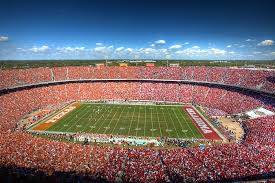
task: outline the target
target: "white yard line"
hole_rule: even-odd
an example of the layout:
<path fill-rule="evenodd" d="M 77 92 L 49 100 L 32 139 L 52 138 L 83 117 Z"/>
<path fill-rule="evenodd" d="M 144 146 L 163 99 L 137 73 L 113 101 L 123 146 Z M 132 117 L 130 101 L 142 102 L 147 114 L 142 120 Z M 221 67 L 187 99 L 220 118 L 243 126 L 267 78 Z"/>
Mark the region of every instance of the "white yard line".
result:
<path fill-rule="evenodd" d="M 150 111 L 151 117 L 151 123 L 152 125 L 151 136 L 153 136 L 153 131 L 152 130 L 154 129 L 153 125 L 152 112 L 153 109 L 149 108 L 151 112 Z"/>
<path fill-rule="evenodd" d="M 187 121 L 186 120 L 185 116 L 183 116 L 182 112 L 184 111 L 180 111 L 180 113 L 188 127 L 190 129 L 194 136 L 195 139 L 196 135 L 193 130 L 194 129 L 189 126 L 189 122 Z M 178 110 L 182 110 L 184 109 L 180 109 Z M 188 115 L 188 117 L 189 117 L 189 116 Z M 193 122 L 192 121 L 192 123 L 193 123 Z M 195 125 L 195 124 L 194 123 L 194 125 Z M 199 132 L 200 132 L 200 131 L 199 130 Z"/>
<path fill-rule="evenodd" d="M 100 118 L 104 116 L 105 113 L 108 109 L 107 105 L 105 108 L 104 106 L 104 112 L 98 113 L 100 114 L 95 115 L 95 112 L 91 112 L 91 114 L 87 116 L 90 118 L 88 120 L 89 122 L 93 120 L 92 119 L 96 120 L 95 121 L 95 124 L 94 122 L 93 126 L 97 126 L 96 125 Z M 89 123 L 88 122 L 85 126 L 85 128 L 81 131 L 83 132 L 86 128 L 88 126 L 92 125 Z M 93 109 L 93 110 L 97 108 L 93 106 L 94 107 L 89 109 Z M 101 115 L 98 119 L 98 117 L 101 113 Z M 94 115 L 94 117 L 92 118 L 93 117 L 89 117 L 91 116 Z"/>
<path fill-rule="evenodd" d="M 115 129 L 117 125 L 120 120 L 121 116 L 123 112 L 126 107 L 124 106 L 122 111 L 120 112 L 119 117 L 111 133 L 112 134 L 113 134 Z M 111 124 L 110 122 L 109 126 Z M 116 111 L 116 113 L 117 113 L 117 112 Z M 115 116 L 115 115 L 114 114 L 114 116 Z"/>
<path fill-rule="evenodd" d="M 68 125 L 69 126 L 70 124 L 70 127 L 73 122 L 74 118 L 73 116 L 72 118 L 67 121 L 66 120 L 66 125 Z M 67 126 L 64 126 L 60 128 L 59 131 L 63 131 L 63 127 L 65 131 L 69 130 L 65 128 L 67 128 Z M 73 112 L 68 114 L 68 115 L 73 114 L 74 114 L 79 111 L 76 110 L 75 111 L 71 111 Z M 84 109 L 83 111 L 79 112 L 81 113 L 85 111 Z M 77 109 L 81 108 L 82 106 L 79 107 L 79 108 L 75 108 Z M 59 122 L 61 119 L 58 121 Z"/>
<path fill-rule="evenodd" d="M 111 119 L 108 124 L 107 127 L 110 127 L 110 125 L 112 122 L 118 111 L 118 109 L 119 109 L 121 108 L 116 108 L 115 114 L 113 114 Z M 109 129 L 105 128 L 104 133 L 105 135 L 106 131 L 107 130 Z"/>
<path fill-rule="evenodd" d="M 138 120 L 136 130 L 136 135 L 137 137 L 138 129 L 139 122 L 140 114 L 140 105 L 138 108 Z"/>
<path fill-rule="evenodd" d="M 156 110 L 157 116 L 159 128 L 160 129 L 160 133 L 161 137 L 163 136 L 162 133 L 162 129 L 161 129 L 159 117 L 157 107 Z"/>
<path fill-rule="evenodd" d="M 144 129 L 144 136 L 147 136 L 145 135 L 146 123 L 146 117 L 147 119 L 146 114 L 146 106 L 144 106 L 145 108 L 145 116 Z"/>
<path fill-rule="evenodd" d="M 169 129 L 167 122 L 166 115 L 168 114 L 164 115 L 163 116 L 164 120 L 165 119 L 166 130 Z M 166 132 L 169 134 L 169 131 Z M 163 109 L 164 111 L 164 108 Z"/>
<path fill-rule="evenodd" d="M 102 126 L 104 123 L 107 117 L 108 118 L 109 117 L 113 110 L 114 109 L 116 108 L 115 107 L 111 108 L 111 109 L 108 114 L 103 120 L 104 122 L 103 121 L 99 128 L 97 128 L 95 133 L 98 133 L 98 131 Z M 102 113 L 102 116 L 105 116 L 105 113 Z M 98 119 L 97 121 L 99 121 Z"/>
<path fill-rule="evenodd" d="M 181 122 L 178 117 L 176 113 L 175 114 L 175 110 L 173 110 L 173 112 L 175 115 L 179 124 L 180 124 L 181 128 L 181 130 L 185 130 L 184 129 L 182 125 Z M 188 138 L 186 134 L 184 132 L 185 138 Z"/>
<path fill-rule="evenodd" d="M 73 122 L 69 127 L 69 128 L 65 130 L 68 131 L 76 124 L 82 119 L 83 119 L 83 115 L 80 115 L 80 117 L 78 117 L 78 119 Z M 83 109 L 83 111 L 81 111 L 81 114 L 84 113 L 84 115 L 88 113 L 89 112 L 88 108 L 89 110 L 88 106 L 87 109 Z M 74 119 L 73 117 L 72 119 Z"/>
<path fill-rule="evenodd" d="M 178 135 L 177 129 L 174 123 L 174 120 L 172 118 L 170 113 L 167 109 L 166 107 L 166 111 L 169 112 L 166 114 L 169 114 L 170 119 L 172 122 L 175 130 L 178 137 L 179 138 L 180 138 L 179 133 Z"/>
<path fill-rule="evenodd" d="M 131 129 L 133 118 L 134 118 L 135 110 L 136 107 L 134 105 L 134 110 L 133 111 L 131 120 L 129 129 L 127 135 L 128 133 L 128 137 Z"/>

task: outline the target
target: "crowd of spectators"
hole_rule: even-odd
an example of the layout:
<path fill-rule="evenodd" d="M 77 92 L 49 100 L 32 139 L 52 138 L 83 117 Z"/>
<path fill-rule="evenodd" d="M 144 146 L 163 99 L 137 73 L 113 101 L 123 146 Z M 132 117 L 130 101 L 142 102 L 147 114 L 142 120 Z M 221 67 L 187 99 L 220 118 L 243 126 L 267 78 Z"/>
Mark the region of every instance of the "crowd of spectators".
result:
<path fill-rule="evenodd" d="M 203 148 L 188 148 L 166 149 L 113 147 L 83 145 L 49 140 L 41 138 L 35 138 L 31 135 L 16 129 L 16 123 L 22 116 L 38 108 L 43 108 L 43 106 L 54 105 L 72 101 L 113 99 L 165 101 L 186 102 L 205 106 L 223 111 L 227 114 L 232 114 L 241 112 L 261 106 L 265 106 L 274 109 L 274 100 L 225 89 L 200 86 L 194 86 L 186 84 L 177 84 L 146 82 L 97 82 L 93 83 L 75 83 L 32 88 L 0 95 L 0 167 L 25 168 L 30 168 L 45 172 L 50 175 L 56 172 L 74 172 L 75 174 L 91 176 L 95 179 L 110 181 L 145 182 L 169 182 L 237 180 L 244 177 L 265 176 L 274 176 L 275 167 L 274 156 L 275 152 L 274 139 L 275 120 L 273 116 L 244 121 L 246 136 L 243 141 L 237 144 L 224 144 Z M 64 68 L 59 68 L 51 73 L 52 77 L 56 79 L 56 73 L 60 73 L 59 78 L 69 78 L 87 77 L 82 73 L 70 75 L 70 69 Z M 160 71 L 152 72 L 147 68 L 141 68 L 144 77 L 164 77 L 165 73 Z M 95 68 L 83 67 L 81 69 L 90 69 L 100 77 L 105 77 L 106 72 L 96 73 Z M 194 72 L 194 68 L 188 68 L 184 72 Z M 171 74 L 182 68 L 174 68 L 173 72 L 167 74 Z M 231 74 L 227 74 L 223 79 L 229 78 Z M 161 70 L 169 70 L 169 68 L 157 68 Z M 129 77 L 136 76 L 134 71 Z M 131 71 L 138 69 L 129 67 Z M 215 74 L 210 78 L 217 78 Z M 41 70 L 48 72 L 46 68 Z M 44 78 L 37 74 L 39 78 Z"/>
<path fill-rule="evenodd" d="M 225 84 L 240 86 L 272 92 L 275 90 L 275 71 L 273 70 L 250 69 L 214 67 L 140 67 L 135 66 L 127 67 L 98 67 L 86 66 L 84 67 L 66 67 L 44 68 L 19 69 L 13 70 L 0 70 L 0 88 L 5 88 L 13 86 L 35 83 L 54 81 L 70 80 L 89 79 L 155 79 L 178 80 L 187 80 L 211 82 Z"/>
<path fill-rule="evenodd" d="M 119 99 L 132 100 L 169 101 L 187 103 L 198 104 L 207 107 L 220 110 L 224 112 L 224 114 L 231 114 L 243 112 L 259 107 L 263 107 L 274 110 L 274 99 L 268 99 L 239 92 L 202 86 L 194 86 L 187 84 L 180 84 L 182 85 L 168 83 L 140 82 L 98 82 L 94 83 L 76 83 L 48 86 L 22 90 L 15 92 L 13 92 L 0 96 L 1 103 L 0 104 L 0 130 L 14 129 L 18 120 L 24 115 L 34 110 L 44 106 L 55 105 L 62 103 L 74 101 L 101 100 L 109 99 L 110 100 L 117 100 Z"/>

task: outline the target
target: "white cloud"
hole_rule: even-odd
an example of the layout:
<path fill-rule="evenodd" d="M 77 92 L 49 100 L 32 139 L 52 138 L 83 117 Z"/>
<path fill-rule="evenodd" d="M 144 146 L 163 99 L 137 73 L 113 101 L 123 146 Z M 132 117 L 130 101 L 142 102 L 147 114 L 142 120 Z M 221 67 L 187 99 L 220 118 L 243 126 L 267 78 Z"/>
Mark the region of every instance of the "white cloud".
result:
<path fill-rule="evenodd" d="M 102 46 L 104 44 L 102 43 L 96 43 L 96 46 Z"/>
<path fill-rule="evenodd" d="M 98 47 L 94 48 L 94 51 L 97 52 L 105 52 L 107 49 L 107 47 L 103 46 L 102 47 Z"/>
<path fill-rule="evenodd" d="M 245 45 L 241 45 L 238 47 L 242 48 L 246 46 Z"/>
<path fill-rule="evenodd" d="M 125 49 L 123 48 L 125 47 L 118 47 L 120 48 L 116 48 L 115 51 L 119 52 Z"/>
<path fill-rule="evenodd" d="M 128 48 L 124 50 L 128 52 L 133 52 L 133 49 L 132 48 Z"/>
<path fill-rule="evenodd" d="M 228 45 L 225 47 L 230 48 L 232 47 L 232 45 Z"/>
<path fill-rule="evenodd" d="M 168 48 L 170 49 L 178 49 L 182 47 L 181 45 L 173 45 Z"/>
<path fill-rule="evenodd" d="M 194 46 L 191 48 L 196 49 L 200 49 L 200 47 L 198 46 Z"/>
<path fill-rule="evenodd" d="M 46 45 L 44 45 L 40 47 L 33 47 L 29 49 L 31 51 L 35 53 L 43 53 L 49 51 L 50 48 Z"/>
<path fill-rule="evenodd" d="M 256 40 L 248 39 L 245 41 L 250 42 L 254 41 Z"/>
<path fill-rule="evenodd" d="M 164 40 L 159 40 L 155 41 L 155 44 L 165 44 L 167 42 Z"/>
<path fill-rule="evenodd" d="M 185 42 L 184 45 L 188 45 L 189 43 L 190 42 Z"/>
<path fill-rule="evenodd" d="M 263 52 L 258 51 L 254 51 L 253 54 L 259 54 Z"/>
<path fill-rule="evenodd" d="M 224 50 L 219 49 L 215 48 L 212 48 L 208 50 L 208 52 L 213 54 L 216 55 L 223 55 L 227 52 Z"/>
<path fill-rule="evenodd" d="M 188 48 L 174 52 L 174 58 L 196 58 L 200 59 L 211 58 L 224 58 L 229 56 L 230 55 L 235 54 L 235 52 L 228 52 L 225 50 L 220 49 L 216 48 L 202 49 L 198 48 L 194 47 L 196 48 L 190 47 L 192 48 Z"/>
<path fill-rule="evenodd" d="M 231 51 L 227 53 L 231 54 L 235 54 L 235 52 L 233 51 Z"/>
<path fill-rule="evenodd" d="M 269 46 L 273 45 L 274 41 L 272 40 L 265 40 L 263 41 L 259 43 L 258 42 L 258 46 Z"/>
<path fill-rule="evenodd" d="M 275 52 L 270 52 L 272 53 L 270 54 L 275 56 Z"/>
<path fill-rule="evenodd" d="M 153 47 L 156 45 L 154 44 L 149 45 L 152 47 Z"/>
<path fill-rule="evenodd" d="M 159 51 L 163 53 L 168 54 L 167 51 L 169 50 L 165 49 L 159 49 Z"/>
<path fill-rule="evenodd" d="M 105 59 L 112 58 L 114 54 L 114 47 L 112 46 L 107 46 L 109 47 L 103 46 L 99 46 L 101 47 L 96 47 L 91 50 L 93 56 L 97 58 L 103 58 Z"/>
<path fill-rule="evenodd" d="M 193 48 L 189 48 L 182 50 L 180 50 L 175 52 L 176 54 L 185 55 L 192 55 L 197 54 L 195 55 L 204 54 L 208 52 L 209 51 L 201 49 L 200 49 L 196 47 L 195 48 L 191 47 Z"/>
<path fill-rule="evenodd" d="M 60 48 L 57 48 L 57 51 L 64 53 L 68 53 L 81 52 L 85 51 L 85 47 L 64 47 Z"/>
<path fill-rule="evenodd" d="M 3 42 L 8 41 L 9 38 L 5 36 L 0 36 L 0 42 Z"/>

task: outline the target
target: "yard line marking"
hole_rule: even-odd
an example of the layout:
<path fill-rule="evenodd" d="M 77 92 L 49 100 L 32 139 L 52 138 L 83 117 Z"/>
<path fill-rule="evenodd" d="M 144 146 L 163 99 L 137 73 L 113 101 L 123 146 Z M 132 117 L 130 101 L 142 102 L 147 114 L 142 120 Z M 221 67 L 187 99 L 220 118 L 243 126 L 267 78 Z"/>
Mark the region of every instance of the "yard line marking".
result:
<path fill-rule="evenodd" d="M 150 112 L 151 116 L 150 114 L 151 118 L 152 129 L 154 129 L 153 125 L 152 112 L 153 111 L 151 107 L 150 110 Z M 153 136 L 153 131 L 151 129 L 151 136 Z"/>
<path fill-rule="evenodd" d="M 78 124 L 78 122 L 82 119 L 83 115 L 79 116 L 81 117 L 77 117 L 78 119 L 74 121 L 72 125 L 68 127 L 70 128 L 66 129 L 66 131 L 68 131 L 74 126 L 77 124 Z M 81 113 L 84 113 L 84 115 L 88 113 L 89 111 L 89 109 L 86 105 L 84 109 L 83 110 L 83 112 L 82 110 L 79 114 L 76 115 L 79 115 Z"/>
<path fill-rule="evenodd" d="M 69 113 L 67 117 L 68 117 L 68 121 L 66 121 L 66 125 L 67 123 L 68 125 L 70 127 L 68 128 L 67 129 L 64 125 L 63 127 L 55 129 L 58 131 L 62 131 L 61 132 L 65 131 L 65 133 L 71 126 L 72 125 L 69 125 L 70 124 L 74 122 L 72 122 L 74 119 L 74 114 L 79 114 L 77 112 L 81 113 L 85 111 L 84 108 L 86 107 L 81 105 L 78 109 L 80 109 L 76 111 L 74 111 L 71 113 Z M 59 126 L 57 122 L 57 128 Z M 83 108 L 83 111 L 80 110 L 81 109 Z M 63 129 L 64 126 L 64 130 Z"/>
<path fill-rule="evenodd" d="M 183 130 L 184 129 L 185 129 L 182 125 L 181 121 L 178 116 L 176 112 L 175 111 L 174 109 L 173 111 L 176 117 L 178 122 Z M 185 137 L 188 138 L 188 137 L 184 132 Z M 184 120 L 185 122 L 185 117 Z"/>
<path fill-rule="evenodd" d="M 110 126 L 114 118 L 119 110 L 116 110 L 115 113 L 114 113 L 109 121 L 108 126 Z M 104 134 L 105 134 L 107 129 L 105 127 Z M 120 109 L 122 107 L 117 107 L 117 109 Z M 106 121 L 106 118 L 105 119 Z M 113 128 L 113 130 L 114 130 L 114 129 Z"/>
<path fill-rule="evenodd" d="M 93 105 L 95 106 L 89 108 L 91 113 L 89 116 L 92 114 L 96 114 L 95 113 L 95 111 L 100 109 L 103 110 L 104 108 L 104 111 L 100 113 L 97 113 L 94 117 L 93 119 L 95 120 L 94 126 L 96 126 L 99 119 L 102 117 L 106 110 L 108 110 L 108 106 L 102 107 L 101 105 L 100 107 L 96 105 Z M 84 131 L 90 123 L 86 123 L 84 126 L 83 130 L 82 131 L 83 133 Z M 99 118 L 97 117 L 101 114 L 102 114 Z M 90 122 L 92 118 L 90 118 L 89 120 Z M 93 127 L 92 129 L 94 129 Z M 90 129 L 89 130 L 90 132 Z"/>
<path fill-rule="evenodd" d="M 146 105 L 145 108 L 145 116 L 144 120 L 145 118 L 144 127 L 144 136 L 147 136 L 145 135 L 146 123 L 146 118 L 147 120 L 146 113 Z"/>
<path fill-rule="evenodd" d="M 100 126 L 98 129 L 97 128 L 95 133 L 98 133 L 99 129 L 104 125 L 106 118 L 108 118 L 114 109 L 116 109 L 116 107 L 115 106 L 111 107 L 111 110 L 109 110 L 109 113 L 107 114 L 107 116 L 104 113 L 101 115 L 105 117 L 103 120 L 102 124 Z M 98 119 L 97 121 L 99 121 Z M 106 117 L 105 116 L 106 116 Z"/>
<path fill-rule="evenodd" d="M 167 115 L 163 115 L 163 116 L 165 120 L 164 122 L 165 122 L 167 130 L 169 128 L 168 125 L 166 116 L 168 115 L 166 114 Z M 168 136 L 170 136 L 169 131 L 165 130 L 168 132 Z M 162 108 L 160 109 L 164 110 L 166 109 Z"/>
<path fill-rule="evenodd" d="M 53 131 L 54 130 L 61 131 L 62 130 L 64 126 L 63 127 L 59 127 L 59 124 L 62 124 L 59 122 L 63 119 L 60 119 L 56 124 L 51 127 Z M 81 106 L 75 109 L 75 110 L 70 113 L 69 113 L 67 117 L 71 116 L 71 114 L 75 114 L 76 112 L 80 110 L 80 108 L 83 108 L 83 106 Z M 50 129 L 49 131 L 51 131 Z"/>
<path fill-rule="evenodd" d="M 104 111 L 100 113 L 97 114 L 94 118 L 95 121 L 94 126 L 97 126 L 97 124 L 100 120 L 105 114 L 105 113 L 109 108 L 109 106 L 104 106 L 106 107 L 102 106 L 104 107 L 100 106 L 100 108 L 104 109 Z M 97 105 L 93 106 L 93 113 L 96 108 L 98 109 L 99 106 L 95 106 Z M 97 130 L 96 127 L 95 129 Z M 98 117 L 99 116 L 101 117 Z M 89 131 L 90 133 L 90 130 Z"/>
<path fill-rule="evenodd" d="M 178 133 L 177 129 L 174 123 L 174 120 L 172 119 L 170 111 L 166 108 L 166 110 L 169 115 L 171 121 L 173 125 L 176 132 L 178 138 L 180 138 L 179 134 Z"/>
<path fill-rule="evenodd" d="M 89 113 L 90 109 L 91 108 L 88 108 L 87 104 L 83 110 L 83 112 L 82 112 L 81 111 L 81 116 L 79 112 L 76 116 L 78 116 L 76 120 L 74 120 L 75 119 L 73 116 L 73 119 L 74 121 L 72 123 L 66 131 L 69 130 L 77 124 L 79 124 L 77 123 L 81 120 L 83 120 L 84 116 Z M 84 128 L 80 130 L 81 132 L 85 129 Z M 83 113 L 84 113 L 83 115 L 82 113 Z"/>
<path fill-rule="evenodd" d="M 132 122 L 133 120 L 136 107 L 134 105 L 134 109 L 132 113 L 132 119 L 131 117 L 130 127 L 127 134 L 129 135 L 131 128 Z"/>
<path fill-rule="evenodd" d="M 160 131 L 161 138 L 163 136 L 162 133 L 162 131 L 159 118 L 158 111 L 156 107 L 157 115 L 158 123 Z"/>
<path fill-rule="evenodd" d="M 182 108 L 180 109 L 179 107 L 180 113 L 183 117 L 184 120 L 187 124 L 188 128 L 190 129 L 193 134 L 193 136 L 195 139 L 197 135 L 195 134 L 193 130 L 193 129 L 195 129 L 190 127 L 188 122 L 185 117 L 186 116 L 183 116 L 183 109 Z M 188 117 L 189 117 L 189 116 L 188 115 Z M 194 125 L 195 125 L 195 124 L 194 123 Z M 199 133 L 200 133 L 200 132 L 199 131 Z"/>
<path fill-rule="evenodd" d="M 138 107 L 138 117 L 137 128 L 135 129 L 140 129 L 138 128 L 139 124 L 140 112 L 140 109 L 143 109 L 140 107 Z M 136 130 L 136 136 L 139 136 L 137 134 L 138 130 Z"/>
<path fill-rule="evenodd" d="M 113 134 L 116 127 L 119 121 L 121 122 L 120 119 L 123 112 L 126 107 L 127 106 L 123 106 L 123 108 L 119 115 L 119 118 L 116 123 L 113 129 L 111 134 Z"/>

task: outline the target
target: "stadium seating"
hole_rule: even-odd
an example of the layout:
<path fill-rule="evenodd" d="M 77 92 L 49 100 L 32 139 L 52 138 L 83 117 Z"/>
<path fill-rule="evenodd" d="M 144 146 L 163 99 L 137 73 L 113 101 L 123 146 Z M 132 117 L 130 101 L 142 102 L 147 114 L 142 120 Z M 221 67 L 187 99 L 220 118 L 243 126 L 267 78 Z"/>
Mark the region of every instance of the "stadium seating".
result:
<path fill-rule="evenodd" d="M 249 120 L 243 123 L 246 133 L 244 140 L 238 144 L 224 144 L 202 148 L 167 149 L 132 148 L 97 146 L 87 146 L 50 140 L 35 137 L 17 128 L 19 119 L 24 115 L 36 109 L 51 105 L 58 105 L 72 101 L 113 99 L 171 101 L 199 104 L 205 106 L 214 111 L 225 114 L 232 114 L 246 111 L 261 106 L 274 110 L 275 100 L 247 93 L 241 93 L 231 89 L 203 86 L 197 86 L 189 84 L 181 84 L 146 82 L 96 82 L 94 83 L 75 83 L 55 85 L 20 90 L 0 95 L 0 167 L 33 168 L 51 174 L 56 171 L 65 172 L 74 172 L 81 175 L 87 175 L 109 181 L 115 181 L 120 178 L 128 182 L 178 182 L 236 180 L 246 177 L 273 175 L 275 147 L 274 142 L 275 116 L 265 117 Z M 110 78 L 115 79 L 124 78 L 147 79 L 182 79 L 215 82 L 237 85 L 261 89 L 268 91 L 274 91 L 274 84 L 272 80 L 275 71 L 241 70 L 237 69 L 197 67 L 175 68 L 161 67 L 157 68 L 137 67 L 104 67 L 100 68 L 92 67 L 62 67 L 60 68 L 46 68 L 19 70 L 0 70 L 0 87 L 2 88 L 33 83 L 74 79 Z M 254 76 L 259 73 L 259 77 Z"/>
<path fill-rule="evenodd" d="M 84 67 L 68 67 L 46 68 L 19 69 L 15 70 L 0 70 L 0 88 L 4 88 L 21 85 L 35 83 L 50 81 L 75 80 L 86 79 L 154 79 L 185 80 L 198 81 L 211 82 L 223 84 L 227 84 L 235 86 L 239 86 L 271 92 L 274 92 L 275 88 L 275 70 L 257 70 L 232 68 L 227 68 L 195 67 L 185 67 L 181 68 L 173 67 L 104 67 L 94 67 L 86 66 Z"/>

